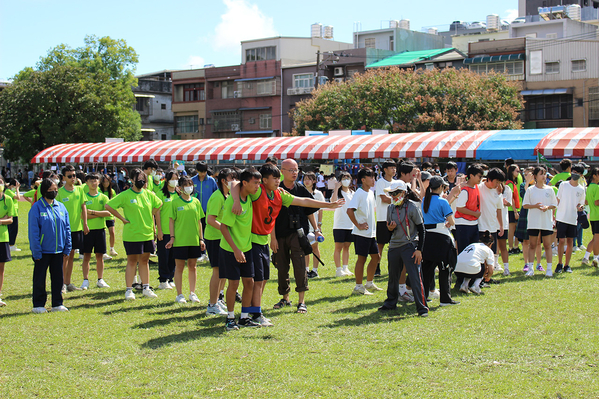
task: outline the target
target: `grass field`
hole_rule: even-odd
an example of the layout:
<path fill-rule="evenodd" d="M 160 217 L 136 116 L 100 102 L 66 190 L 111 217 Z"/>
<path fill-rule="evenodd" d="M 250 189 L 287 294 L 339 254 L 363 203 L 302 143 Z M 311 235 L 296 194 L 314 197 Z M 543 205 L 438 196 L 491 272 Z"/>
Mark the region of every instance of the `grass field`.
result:
<path fill-rule="evenodd" d="M 157 300 L 141 297 L 128 303 L 124 299 L 124 250 L 118 235 L 117 251 L 122 255 L 107 263 L 105 279 L 112 287 L 65 294 L 64 302 L 70 313 L 31 314 L 31 284 L 33 265 L 28 248 L 19 254 L 6 267 L 3 298 L 9 305 L 0 309 L 0 398 L 140 397 L 339 398 L 451 397 L 586 398 L 599 396 L 598 283 L 599 271 L 579 264 L 583 252 L 575 253 L 574 272 L 547 279 L 539 274 L 532 278 L 523 277 L 521 256 L 510 256 L 512 277 L 498 277 L 503 283 L 484 290 L 481 296 L 453 294 L 461 305 L 442 309 L 434 299 L 428 319 L 417 318 L 414 305 L 404 305 L 396 311 L 382 314 L 376 311 L 384 299 L 384 290 L 368 297 L 349 296 L 354 284 L 352 278 L 335 278 L 332 235 L 332 212 L 325 212 L 325 242 L 320 246 L 326 266 L 321 268 L 321 277 L 311 281 L 307 297 L 308 315 L 294 314 L 295 307 L 272 311 L 272 305 L 278 300 L 276 278 L 266 285 L 264 310 L 276 327 L 225 332 L 223 318 L 205 316 L 210 269 L 206 264 L 198 268 L 198 294 L 202 304 L 175 304 L 173 291 L 159 291 Z M 27 214 L 30 204 L 20 203 L 19 248 L 27 248 Z M 386 254 L 378 284 L 386 288 Z M 81 284 L 80 262 L 75 263 L 75 284 Z M 157 286 L 157 269 L 151 268 L 152 285 Z M 95 281 L 94 262 L 89 281 Z M 591 234 L 586 230 L 585 244 Z M 298 295 L 292 293 L 295 305 Z"/>

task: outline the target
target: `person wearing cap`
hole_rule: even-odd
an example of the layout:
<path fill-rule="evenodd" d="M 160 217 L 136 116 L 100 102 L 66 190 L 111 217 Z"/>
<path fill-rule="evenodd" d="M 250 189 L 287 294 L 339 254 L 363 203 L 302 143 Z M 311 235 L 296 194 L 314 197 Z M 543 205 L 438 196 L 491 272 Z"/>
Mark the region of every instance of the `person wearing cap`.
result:
<path fill-rule="evenodd" d="M 447 189 L 447 183 L 439 176 L 433 176 L 429 181 L 422 205 L 422 212 L 426 233 L 424 241 L 422 269 L 425 297 L 428 297 L 432 281 L 434 281 L 435 270 L 438 266 L 439 271 L 440 305 L 447 306 L 460 304 L 451 298 L 450 289 L 452 271 L 455 267 L 457 260 L 457 252 L 454 239 L 450 231 L 451 226 L 455 224 L 451 207 L 449 203 L 445 198 L 441 198 L 441 194 Z"/>
<path fill-rule="evenodd" d="M 392 198 L 392 202 L 387 209 L 387 227 L 392 233 L 388 251 L 388 263 L 389 275 L 386 300 L 378 310 L 383 311 L 395 309 L 398 301 L 402 300 L 399 291 L 399 280 L 404 268 L 407 268 L 408 276 L 419 316 L 424 317 L 428 316 L 428 310 L 421 274 L 422 248 L 425 240 L 425 233 L 423 219 L 419 203 L 406 199 L 407 187 L 403 181 L 398 181 L 386 189 Z"/>

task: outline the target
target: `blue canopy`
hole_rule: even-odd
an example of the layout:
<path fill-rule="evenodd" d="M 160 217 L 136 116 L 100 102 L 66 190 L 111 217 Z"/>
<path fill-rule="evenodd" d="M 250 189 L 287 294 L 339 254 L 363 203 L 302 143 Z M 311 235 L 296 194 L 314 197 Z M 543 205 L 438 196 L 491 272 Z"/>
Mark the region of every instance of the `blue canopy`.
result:
<path fill-rule="evenodd" d="M 553 127 L 549 129 L 534 129 L 512 130 L 503 130 L 498 132 L 483 142 L 476 150 L 476 158 L 483 160 L 503 160 L 509 158 L 516 160 L 532 160 L 536 159 L 534 152 L 535 148 L 544 137 L 555 130 Z"/>

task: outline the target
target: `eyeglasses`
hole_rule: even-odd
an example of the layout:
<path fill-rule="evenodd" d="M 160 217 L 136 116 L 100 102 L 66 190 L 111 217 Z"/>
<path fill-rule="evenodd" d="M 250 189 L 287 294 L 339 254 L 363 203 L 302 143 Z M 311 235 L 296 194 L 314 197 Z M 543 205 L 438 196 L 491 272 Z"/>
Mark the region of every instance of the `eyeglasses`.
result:
<path fill-rule="evenodd" d="M 66 178 L 74 178 L 77 176 L 74 174 L 70 175 L 65 175 Z"/>
<path fill-rule="evenodd" d="M 285 170 L 291 173 L 297 173 L 300 171 L 297 169 L 283 169 L 281 170 Z"/>

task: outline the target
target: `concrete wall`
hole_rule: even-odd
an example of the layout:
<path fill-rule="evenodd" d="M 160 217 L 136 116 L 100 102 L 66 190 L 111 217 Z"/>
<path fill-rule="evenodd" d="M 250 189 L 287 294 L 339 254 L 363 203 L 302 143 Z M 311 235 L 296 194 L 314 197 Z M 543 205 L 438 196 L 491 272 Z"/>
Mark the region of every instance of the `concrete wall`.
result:
<path fill-rule="evenodd" d="M 442 36 L 398 28 L 392 28 L 373 31 L 354 32 L 354 48 L 366 48 L 366 39 L 375 39 L 375 49 L 388 50 L 398 52 L 437 49 L 446 47 L 444 39 Z M 393 46 L 390 45 L 393 40 Z"/>
<path fill-rule="evenodd" d="M 468 53 L 469 49 L 469 44 L 479 42 L 491 42 L 496 40 L 509 39 L 509 31 L 505 30 L 504 31 L 490 32 L 485 32 L 477 34 L 471 34 L 456 36 L 452 36 L 452 47 L 466 54 Z"/>
<path fill-rule="evenodd" d="M 527 39 L 526 59 L 528 60 L 526 68 L 527 82 L 563 81 L 567 80 L 588 79 L 595 79 L 599 78 L 599 41 L 554 42 L 550 42 L 540 39 Z M 586 71 L 572 72 L 572 60 L 586 60 Z M 559 73 L 546 73 L 545 62 L 560 62 Z M 535 70 L 535 66 L 540 67 L 542 72 L 538 74 L 532 74 L 531 70 Z M 538 65 L 539 60 L 543 65 Z"/>
<path fill-rule="evenodd" d="M 536 35 L 536 38 L 541 39 L 547 38 L 547 34 L 557 34 L 557 39 L 568 37 L 583 35 L 585 39 L 593 39 L 593 34 L 597 34 L 597 26 L 581 22 L 568 19 L 559 19 L 557 20 L 532 22 L 512 25 L 510 28 L 510 37 L 525 37 L 528 35 Z"/>

